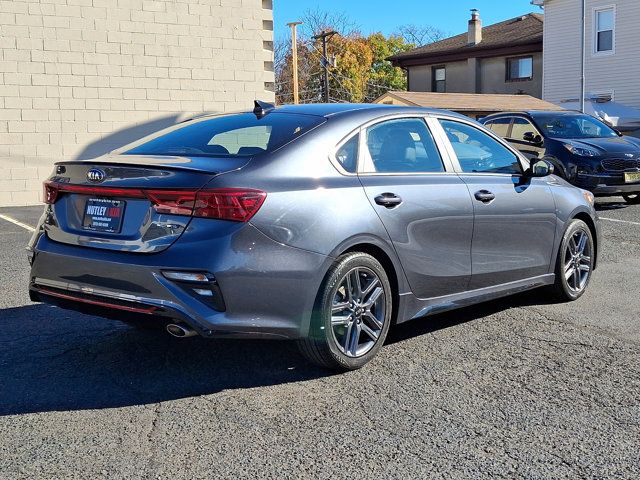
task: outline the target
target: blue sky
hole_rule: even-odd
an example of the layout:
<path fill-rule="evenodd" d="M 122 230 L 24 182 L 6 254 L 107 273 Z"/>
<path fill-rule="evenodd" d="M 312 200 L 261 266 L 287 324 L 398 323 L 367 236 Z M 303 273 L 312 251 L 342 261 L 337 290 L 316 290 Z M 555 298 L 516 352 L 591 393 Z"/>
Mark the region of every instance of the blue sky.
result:
<path fill-rule="evenodd" d="M 273 0 L 275 37 L 280 38 L 290 33 L 285 23 L 298 20 L 305 10 L 318 8 L 331 12 L 343 12 L 357 24 L 363 34 L 379 31 L 388 34 L 393 33 L 397 26 L 405 24 L 421 24 L 434 26 L 452 35 L 466 31 L 471 8 L 476 8 L 480 10 L 484 25 L 488 25 L 523 14 L 531 12 L 541 12 L 540 8 L 530 4 L 530 0 L 324 0 L 320 1 L 310 0 Z"/>

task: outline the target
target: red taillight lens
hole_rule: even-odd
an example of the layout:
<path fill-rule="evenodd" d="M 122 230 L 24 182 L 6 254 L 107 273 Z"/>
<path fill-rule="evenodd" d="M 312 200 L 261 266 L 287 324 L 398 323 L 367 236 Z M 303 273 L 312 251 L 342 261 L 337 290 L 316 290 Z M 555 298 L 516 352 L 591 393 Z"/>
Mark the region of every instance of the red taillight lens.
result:
<path fill-rule="evenodd" d="M 164 214 L 187 215 L 192 215 L 196 197 L 196 191 L 164 190 L 148 190 L 143 192 L 152 203 L 155 210 L 159 213 Z"/>
<path fill-rule="evenodd" d="M 58 191 L 57 184 L 46 180 L 43 184 L 43 200 L 45 204 L 54 204 L 56 200 L 58 195 Z"/>
<path fill-rule="evenodd" d="M 247 221 L 261 208 L 267 193 L 259 190 L 232 188 L 204 190 L 145 190 L 133 188 L 121 188 L 97 186 L 72 185 L 47 181 L 44 185 L 44 201 L 48 204 L 54 204 L 60 193 L 73 193 L 106 197 L 143 198 L 148 198 L 157 212 L 163 214 L 183 215 L 243 222 Z"/>
<path fill-rule="evenodd" d="M 247 222 L 260 209 L 266 197 L 266 192 L 258 190 L 246 189 L 239 189 L 227 188 L 229 189 L 205 190 L 198 192 L 193 215 L 197 217 L 214 218 L 233 221 Z"/>

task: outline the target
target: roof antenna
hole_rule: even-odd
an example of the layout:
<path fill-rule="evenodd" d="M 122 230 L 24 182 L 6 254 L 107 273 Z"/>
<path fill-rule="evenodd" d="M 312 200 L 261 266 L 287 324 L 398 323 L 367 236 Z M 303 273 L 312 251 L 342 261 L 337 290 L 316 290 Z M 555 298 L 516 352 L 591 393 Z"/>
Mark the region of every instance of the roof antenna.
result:
<path fill-rule="evenodd" d="M 258 100 L 254 100 L 254 107 L 253 112 L 259 120 L 272 110 L 276 108 L 274 104 L 269 103 Z"/>

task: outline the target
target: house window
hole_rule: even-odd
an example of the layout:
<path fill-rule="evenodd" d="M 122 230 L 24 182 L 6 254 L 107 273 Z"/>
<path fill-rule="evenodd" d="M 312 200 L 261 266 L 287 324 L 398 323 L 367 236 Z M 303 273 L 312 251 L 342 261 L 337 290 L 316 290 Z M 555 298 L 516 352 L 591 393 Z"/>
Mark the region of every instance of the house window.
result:
<path fill-rule="evenodd" d="M 446 92 L 446 70 L 444 66 L 439 67 L 434 67 L 432 70 L 432 91 L 442 93 Z"/>
<path fill-rule="evenodd" d="M 507 59 L 507 81 L 516 81 L 531 80 L 533 76 L 533 57 L 530 56 L 526 57 L 511 58 Z"/>
<path fill-rule="evenodd" d="M 595 53 L 613 53 L 614 49 L 614 37 L 615 14 L 613 6 L 595 11 Z"/>

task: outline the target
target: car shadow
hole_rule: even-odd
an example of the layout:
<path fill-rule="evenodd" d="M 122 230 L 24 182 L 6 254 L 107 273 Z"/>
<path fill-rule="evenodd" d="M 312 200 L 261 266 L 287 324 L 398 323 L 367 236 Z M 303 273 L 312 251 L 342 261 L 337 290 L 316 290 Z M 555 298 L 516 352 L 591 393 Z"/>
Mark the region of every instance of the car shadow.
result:
<path fill-rule="evenodd" d="M 595 209 L 598 211 L 606 211 L 624 209 L 628 207 L 628 204 L 622 199 L 618 200 L 614 200 L 606 201 L 598 200 L 595 205 Z"/>
<path fill-rule="evenodd" d="M 163 332 L 140 331 L 120 323 L 67 311 L 43 304 L 0 310 L 0 328 L 3 333 L 0 346 L 0 416 L 40 412 L 111 408 L 147 404 L 214 393 L 231 389 L 240 389 L 304 381 L 332 375 L 332 372 L 311 365 L 299 354 L 294 342 L 249 340 L 212 340 L 197 337 L 179 340 Z M 487 316 L 498 311 L 520 305 L 545 303 L 538 293 L 529 293 L 394 326 L 387 343 L 391 344 Z"/>

